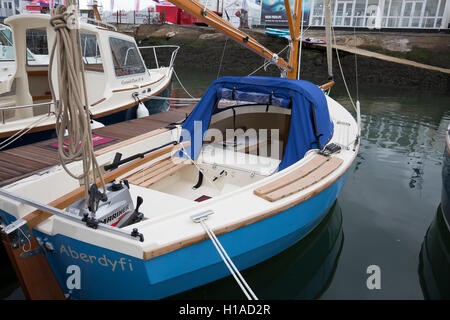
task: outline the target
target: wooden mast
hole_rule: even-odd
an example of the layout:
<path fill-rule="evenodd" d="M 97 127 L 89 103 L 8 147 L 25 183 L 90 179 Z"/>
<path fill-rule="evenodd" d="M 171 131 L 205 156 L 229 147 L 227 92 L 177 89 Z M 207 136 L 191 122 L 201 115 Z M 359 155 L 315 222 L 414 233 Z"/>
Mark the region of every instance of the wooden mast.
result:
<path fill-rule="evenodd" d="M 294 7 L 294 15 L 292 12 L 290 4 L 290 0 L 284 0 L 288 22 L 291 39 L 290 43 L 291 49 L 290 51 L 289 62 L 292 67 L 288 73 L 287 77 L 291 79 L 297 79 L 300 67 L 298 64 L 299 59 L 300 46 L 302 45 L 300 41 L 300 28 L 302 16 L 301 13 L 302 4 L 302 0 L 295 0 Z"/>

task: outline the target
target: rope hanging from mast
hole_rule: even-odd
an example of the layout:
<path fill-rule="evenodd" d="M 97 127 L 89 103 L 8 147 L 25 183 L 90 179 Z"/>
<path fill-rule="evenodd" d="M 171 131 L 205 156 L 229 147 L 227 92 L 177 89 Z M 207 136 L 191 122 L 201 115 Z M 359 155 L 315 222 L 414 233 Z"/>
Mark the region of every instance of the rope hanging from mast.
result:
<path fill-rule="evenodd" d="M 92 179 L 95 190 L 97 178 L 100 179 L 104 196 L 106 191 L 105 184 L 98 164 L 94 154 L 91 133 L 90 118 L 81 48 L 77 4 L 76 0 L 67 0 L 67 6 L 59 5 L 56 9 L 52 9 L 50 23 L 56 34 L 55 41 L 51 50 L 49 65 L 49 81 L 52 97 L 55 102 L 56 114 L 56 131 L 58 142 L 58 156 L 61 164 L 66 172 L 72 177 L 84 181 L 86 203 L 89 207 L 89 189 Z M 82 160 L 83 170 L 80 175 L 72 171 L 67 166 L 68 162 Z M 57 86 L 58 95 L 56 95 L 52 78 L 53 68 L 56 62 Z M 94 215 L 96 208 L 90 208 Z M 60 100 L 56 103 L 58 97 Z"/>

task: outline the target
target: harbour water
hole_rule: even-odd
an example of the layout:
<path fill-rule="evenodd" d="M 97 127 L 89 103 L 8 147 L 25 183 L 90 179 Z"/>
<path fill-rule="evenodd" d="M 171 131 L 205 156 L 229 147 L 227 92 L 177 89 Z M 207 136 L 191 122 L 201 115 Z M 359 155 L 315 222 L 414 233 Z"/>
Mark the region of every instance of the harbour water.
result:
<path fill-rule="evenodd" d="M 429 226 L 438 220 L 442 183 L 441 173 L 445 141 L 445 131 L 450 121 L 450 93 L 377 87 L 359 87 L 362 118 L 362 139 L 359 154 L 352 168 L 342 193 L 328 215 L 317 229 L 291 248 L 269 260 L 243 272 L 244 277 L 260 299 L 425 299 L 423 287 L 430 277 L 422 275 L 424 268 L 419 268 L 422 245 Z M 245 299 L 232 276 L 172 297 L 172 299 Z M 17 281 L 2 247 L 0 273 L 0 298 L 5 299 L 23 298 Z M 215 78 L 217 74 L 199 74 L 189 71 L 177 70 L 179 76 L 187 90 L 198 98 Z M 344 88 L 338 85 L 331 90 L 331 96 L 350 110 L 353 110 Z M 367 287 L 370 266 L 378 266 L 380 273 L 380 288 L 371 289 Z M 174 79 L 174 96 L 187 96 Z M 450 264 L 445 272 L 440 278 L 449 280 Z M 445 259 L 440 263 L 449 263 L 450 252 L 446 252 Z"/>

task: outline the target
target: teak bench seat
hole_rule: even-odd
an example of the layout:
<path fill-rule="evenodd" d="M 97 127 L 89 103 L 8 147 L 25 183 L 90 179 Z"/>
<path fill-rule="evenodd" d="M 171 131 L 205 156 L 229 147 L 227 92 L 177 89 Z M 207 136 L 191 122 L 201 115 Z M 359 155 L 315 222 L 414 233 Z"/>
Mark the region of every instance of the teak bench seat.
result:
<path fill-rule="evenodd" d="M 335 157 L 328 157 L 320 155 L 316 155 L 316 156 L 299 168 L 280 178 L 254 190 L 254 194 L 266 200 L 273 202 L 298 192 L 320 181 L 337 169 L 342 164 L 343 160 Z"/>

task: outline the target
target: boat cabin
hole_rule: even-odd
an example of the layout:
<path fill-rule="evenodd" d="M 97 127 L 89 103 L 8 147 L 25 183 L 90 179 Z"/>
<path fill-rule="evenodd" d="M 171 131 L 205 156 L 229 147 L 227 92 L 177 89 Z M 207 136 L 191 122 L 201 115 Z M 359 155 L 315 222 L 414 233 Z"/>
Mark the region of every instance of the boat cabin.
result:
<path fill-rule="evenodd" d="M 185 206 L 194 201 L 200 202 L 232 192 L 265 178 L 294 164 L 302 159 L 308 151 L 322 149 L 333 135 L 333 124 L 330 117 L 325 96 L 318 87 L 306 81 L 260 77 L 224 77 L 213 83 L 187 119 L 183 123 L 179 140 L 181 144 L 188 142 L 188 146 L 181 148 L 174 157 L 167 156 L 154 164 L 135 171 L 126 178 L 132 186 L 131 191 L 137 195 L 141 193 L 148 194 L 148 198 L 155 199 L 151 204 L 161 203 L 167 211 L 180 205 Z M 173 196 L 172 201 L 164 201 Z M 156 212 L 154 206 L 150 211 Z M 149 189 L 156 193 L 145 191 Z"/>
<path fill-rule="evenodd" d="M 86 23 L 80 23 L 81 48 L 84 62 L 88 101 L 90 105 L 90 110 L 94 118 L 101 118 L 115 113 L 137 104 L 136 95 L 140 95 L 143 102 L 147 96 L 158 94 L 170 83 L 171 74 L 168 70 L 170 66 L 162 68 L 147 69 L 141 54 L 133 37 L 115 31 L 110 28 Z M 30 119 L 46 113 L 51 113 L 54 109 L 53 105 L 48 104 L 51 100 L 48 69 L 49 58 L 55 39 L 55 33 L 53 28 L 50 24 L 50 15 L 23 14 L 10 17 L 5 21 L 11 28 L 13 36 L 11 40 L 14 46 L 15 67 L 10 70 L 9 77 L 1 84 L 0 101 L 0 117 L 3 117 L 4 130 L 20 129 L 23 124 L 12 125 L 13 120 Z M 53 69 L 55 74 L 51 75 L 55 87 L 55 94 L 58 95 L 56 75 L 58 69 L 55 65 Z M 6 128 L 9 123 L 12 128 Z"/>

